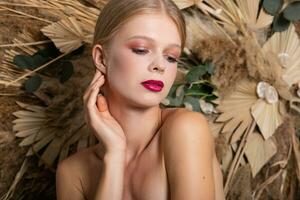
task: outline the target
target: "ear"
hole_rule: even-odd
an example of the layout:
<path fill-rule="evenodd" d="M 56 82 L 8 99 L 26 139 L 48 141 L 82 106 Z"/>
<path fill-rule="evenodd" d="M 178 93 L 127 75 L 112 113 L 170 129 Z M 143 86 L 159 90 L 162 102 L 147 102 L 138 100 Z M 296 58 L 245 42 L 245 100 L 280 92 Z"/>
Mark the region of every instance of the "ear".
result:
<path fill-rule="evenodd" d="M 103 47 L 99 44 L 97 44 L 93 46 L 92 53 L 93 60 L 95 67 L 99 69 L 103 74 L 106 74 L 106 66 L 105 62 L 104 53 Z"/>

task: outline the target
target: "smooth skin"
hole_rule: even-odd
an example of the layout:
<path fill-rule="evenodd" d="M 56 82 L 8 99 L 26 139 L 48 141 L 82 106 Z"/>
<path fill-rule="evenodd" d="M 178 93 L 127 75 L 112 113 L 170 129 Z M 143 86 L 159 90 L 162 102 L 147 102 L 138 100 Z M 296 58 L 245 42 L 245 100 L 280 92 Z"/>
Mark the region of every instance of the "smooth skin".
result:
<path fill-rule="evenodd" d="M 97 199 L 128 200 L 134 199 L 141 200 L 180 200 L 184 199 L 195 200 L 203 199 L 208 200 L 224 200 L 223 178 L 215 152 L 214 139 L 209 129 L 207 121 L 203 115 L 183 108 L 161 109 L 158 105 L 167 95 L 176 77 L 178 59 L 181 53 L 180 44 L 180 37 L 176 26 L 166 14 L 139 14 L 127 22 L 118 32 L 110 46 L 110 52 L 104 52 L 102 45 L 94 45 L 93 50 L 93 57 L 94 63 L 97 68 L 95 75 L 83 97 L 85 112 L 85 120 L 101 143 L 76 153 L 60 163 L 56 173 L 57 200 Z M 161 92 L 153 92 L 144 88 L 140 83 L 149 79 L 158 79 L 163 81 L 165 86 Z M 97 97 L 100 89 L 104 92 L 104 96 Z M 162 118 L 158 116 L 162 111 Z"/>

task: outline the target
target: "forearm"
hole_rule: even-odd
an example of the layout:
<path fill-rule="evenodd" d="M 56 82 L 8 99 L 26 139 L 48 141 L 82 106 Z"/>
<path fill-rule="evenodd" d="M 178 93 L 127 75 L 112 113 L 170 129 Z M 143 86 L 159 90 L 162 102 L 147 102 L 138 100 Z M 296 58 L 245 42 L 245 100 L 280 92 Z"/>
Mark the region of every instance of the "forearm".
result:
<path fill-rule="evenodd" d="M 95 200 L 105 200 L 109 199 L 114 200 L 120 200 L 122 199 L 123 189 L 124 175 L 125 163 L 125 157 L 126 156 L 121 153 L 119 154 L 112 154 L 108 155 L 108 154 L 104 155 L 103 164 L 101 175 L 98 186 L 95 198 Z"/>

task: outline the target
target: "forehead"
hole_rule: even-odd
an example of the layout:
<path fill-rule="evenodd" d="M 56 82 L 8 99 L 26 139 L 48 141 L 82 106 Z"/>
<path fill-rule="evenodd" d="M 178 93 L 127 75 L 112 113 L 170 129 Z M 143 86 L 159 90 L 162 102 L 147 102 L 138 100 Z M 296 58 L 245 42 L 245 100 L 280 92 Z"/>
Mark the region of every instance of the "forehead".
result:
<path fill-rule="evenodd" d="M 136 15 L 130 19 L 121 27 L 116 36 L 117 40 L 125 42 L 131 39 L 143 39 L 152 38 L 148 41 L 169 45 L 167 44 L 174 44 L 181 45 L 181 40 L 178 28 L 171 18 L 165 15 L 161 14 L 139 14 L 141 15 Z M 144 37 L 135 37 L 137 36 L 146 36 Z"/>

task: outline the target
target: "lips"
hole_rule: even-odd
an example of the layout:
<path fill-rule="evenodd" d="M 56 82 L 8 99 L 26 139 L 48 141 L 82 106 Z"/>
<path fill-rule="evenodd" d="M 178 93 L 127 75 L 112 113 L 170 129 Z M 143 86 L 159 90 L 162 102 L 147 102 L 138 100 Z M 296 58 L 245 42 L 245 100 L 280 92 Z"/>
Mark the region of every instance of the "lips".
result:
<path fill-rule="evenodd" d="M 162 81 L 154 80 L 149 80 L 142 82 L 142 84 L 145 88 L 156 92 L 161 91 L 164 86 L 164 83 Z"/>

